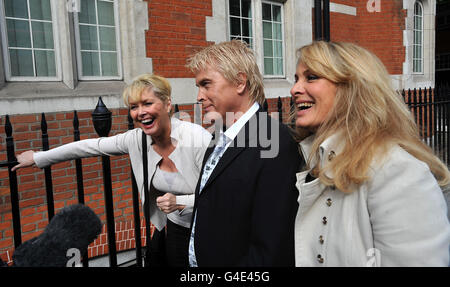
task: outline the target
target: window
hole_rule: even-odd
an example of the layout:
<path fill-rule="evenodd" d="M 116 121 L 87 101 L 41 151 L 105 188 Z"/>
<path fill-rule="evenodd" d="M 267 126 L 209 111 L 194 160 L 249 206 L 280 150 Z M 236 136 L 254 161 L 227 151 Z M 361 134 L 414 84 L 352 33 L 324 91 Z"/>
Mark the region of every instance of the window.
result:
<path fill-rule="evenodd" d="M 268 3 L 263 3 L 262 6 L 263 39 L 264 57 L 264 75 L 284 75 L 283 62 L 283 36 L 282 13 L 282 6 L 278 4 Z"/>
<path fill-rule="evenodd" d="M 238 39 L 247 42 L 252 49 L 253 47 L 253 32 L 252 26 L 253 24 L 252 17 L 251 0 L 234 0 L 236 1 L 229 0 L 229 10 L 230 18 L 229 16 L 230 34 L 230 39 Z"/>
<path fill-rule="evenodd" d="M 259 49 L 263 55 L 261 60 L 264 76 L 270 78 L 277 78 L 284 77 L 285 73 L 284 62 L 284 49 L 283 4 L 267 1 L 256 0 L 253 4 L 251 0 L 229 0 L 229 31 L 230 39 L 238 39 L 247 42 L 252 49 Z M 253 7 L 261 7 L 260 13 L 252 13 Z"/>
<path fill-rule="evenodd" d="M 3 22 L 1 31 L 2 33 L 2 41 L 5 45 L 3 50 L 5 66 L 5 74 L 7 80 L 32 81 L 51 81 L 60 80 L 58 52 L 56 45 L 57 41 L 55 35 L 56 26 L 52 14 L 53 8 L 50 0 L 1 0 L 0 3 Z"/>
<path fill-rule="evenodd" d="M 423 30 L 424 32 L 423 25 L 423 7 L 421 2 L 416 1 L 414 7 L 414 22 L 413 35 L 414 33 L 413 40 L 413 73 L 423 73 Z"/>
<path fill-rule="evenodd" d="M 97 0 L 81 0 L 80 11 L 75 14 L 75 24 L 78 68 L 79 80 L 90 80 L 121 79 L 120 51 L 118 41 L 117 1 Z"/>

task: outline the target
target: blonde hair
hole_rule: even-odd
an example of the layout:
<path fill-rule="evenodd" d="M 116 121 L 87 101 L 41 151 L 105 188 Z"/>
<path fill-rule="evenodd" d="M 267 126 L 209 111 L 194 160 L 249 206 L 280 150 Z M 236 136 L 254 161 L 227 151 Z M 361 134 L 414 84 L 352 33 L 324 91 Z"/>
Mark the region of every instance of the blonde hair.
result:
<path fill-rule="evenodd" d="M 245 42 L 237 40 L 234 40 L 209 46 L 191 56 L 188 60 L 186 67 L 195 73 L 205 69 L 208 65 L 212 65 L 225 79 L 232 83 L 240 83 L 239 73 L 244 73 L 247 77 L 247 81 L 246 85 L 249 93 L 250 99 L 254 102 L 258 102 L 261 106 L 265 100 L 263 82 L 263 78 L 256 63 L 254 52 L 249 48 Z"/>
<path fill-rule="evenodd" d="M 339 133 L 343 142 L 343 151 L 326 167 L 315 166 L 314 173 L 327 185 L 333 185 L 345 192 L 351 192 L 351 186 L 357 186 L 368 180 L 369 167 L 376 155 L 380 152 L 382 156 L 386 154 L 392 145 L 398 145 L 419 160 L 427 164 L 440 185 L 450 184 L 450 174 L 446 165 L 434 155 L 430 147 L 423 143 L 420 138 L 417 126 L 411 113 L 400 94 L 392 88 L 390 76 L 382 62 L 372 53 L 356 44 L 318 41 L 298 49 L 299 63 L 303 64 L 315 75 L 333 82 L 337 87 L 334 105 L 325 120 L 317 130 L 312 147 L 311 157 L 307 160 L 310 164 L 312 157 L 318 158 L 320 144 L 331 135 Z M 329 179 L 324 175 L 327 170 L 332 171 L 334 179 Z M 298 132 L 304 138 L 308 133 L 297 127 Z"/>
<path fill-rule="evenodd" d="M 151 74 L 142 74 L 133 80 L 131 84 L 126 87 L 123 93 L 123 99 L 126 106 L 129 107 L 130 103 L 137 102 L 140 100 L 142 94 L 145 90 L 150 89 L 154 92 L 155 96 L 159 98 L 163 103 L 167 103 L 171 98 L 171 86 L 167 79 L 163 77 L 157 75 Z"/>

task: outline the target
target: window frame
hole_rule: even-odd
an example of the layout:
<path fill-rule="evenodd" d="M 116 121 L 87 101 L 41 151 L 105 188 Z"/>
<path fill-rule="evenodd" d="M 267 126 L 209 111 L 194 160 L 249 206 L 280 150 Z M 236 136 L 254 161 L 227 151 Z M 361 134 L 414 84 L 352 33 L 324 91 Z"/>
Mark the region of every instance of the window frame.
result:
<path fill-rule="evenodd" d="M 263 4 L 267 4 L 271 5 L 271 9 L 272 11 L 272 6 L 278 6 L 280 7 L 281 17 L 281 28 L 282 56 L 282 74 L 280 75 L 269 75 L 265 74 L 265 70 L 264 59 L 265 59 L 264 52 L 264 34 L 262 34 L 262 52 L 263 50 L 262 59 L 262 64 L 263 76 L 266 78 L 274 78 L 276 79 L 281 78 L 285 78 L 286 76 L 286 68 L 285 61 L 286 63 L 285 50 L 285 35 L 284 14 L 284 4 L 282 3 L 272 1 L 264 0 L 265 1 L 261 1 L 261 8 Z M 263 21 L 264 21 L 261 16 L 261 27 L 263 27 Z M 271 39 L 272 43 L 275 39 Z M 270 58 L 275 59 L 275 56 Z M 272 20 L 271 23 L 275 23 Z M 262 13 L 262 8 L 261 9 L 261 15 Z"/>
<path fill-rule="evenodd" d="M 412 54 L 413 52 L 412 59 L 412 73 L 420 75 L 424 74 L 424 4 L 420 1 L 415 1 L 414 5 L 413 18 L 413 49 Z M 416 30 L 416 24 L 417 18 L 421 18 L 421 26 Z M 417 43 L 416 33 L 420 33 L 420 44 Z M 416 52 L 420 50 L 420 58 L 416 58 Z M 420 8 L 420 16 L 416 10 L 417 4 Z M 420 63 L 419 70 L 416 70 L 417 65 L 419 61 Z"/>
<path fill-rule="evenodd" d="M 261 71 L 264 79 L 286 79 L 286 58 L 285 19 L 285 1 L 267 0 L 251 0 L 252 18 L 252 40 L 253 45 L 252 49 L 255 51 L 256 59 L 260 66 Z M 264 69 L 264 39 L 263 32 L 262 5 L 263 3 L 280 6 L 281 10 L 281 20 L 282 42 L 282 52 L 283 68 L 282 66 L 283 74 L 281 75 L 266 75 Z M 227 39 L 230 40 L 232 39 L 231 34 L 231 17 L 237 17 L 230 15 L 229 7 L 230 5 L 230 0 L 226 0 L 227 34 Z M 256 11 L 257 8 L 261 11 Z"/>
<path fill-rule="evenodd" d="M 255 41 L 255 35 L 254 37 L 255 29 L 255 22 L 254 5 L 254 1 L 250 0 L 250 6 L 252 10 L 252 16 L 251 18 L 247 17 L 243 17 L 242 15 L 238 16 L 232 15 L 230 13 L 229 6 L 230 0 L 228 0 L 227 3 L 227 13 L 228 17 L 227 21 L 228 27 L 227 25 L 228 38 L 229 40 L 233 39 L 237 39 L 236 38 L 232 38 L 231 31 L 231 19 L 232 17 L 237 18 L 240 20 L 240 25 L 241 33 L 242 35 L 242 19 L 251 19 L 251 24 L 252 22 L 251 29 L 252 27 L 251 35 L 248 37 L 251 42 L 251 48 L 254 49 Z M 243 14 L 242 13 L 242 0 L 238 0 L 240 4 L 240 14 Z M 240 37 L 242 41 L 243 36 L 241 35 Z"/>
<path fill-rule="evenodd" d="M 103 26 L 98 24 L 98 1 L 109 2 L 113 3 L 114 10 L 115 32 L 116 48 L 117 56 L 116 58 L 117 62 L 118 76 L 83 76 L 82 73 L 81 41 L 80 39 L 79 22 L 79 16 L 77 11 L 73 13 L 75 48 L 76 59 L 78 80 L 83 81 L 102 81 L 119 80 L 123 80 L 122 56 L 121 45 L 120 29 L 119 14 L 119 4 L 117 0 L 94 0 L 96 9 L 96 22 L 95 26 L 97 29 L 97 36 L 99 56 L 100 58 L 100 40 L 99 36 L 98 27 Z M 99 63 L 101 70 L 101 59 Z"/>
<path fill-rule="evenodd" d="M 0 32 L 3 45 L 2 46 L 3 68 L 4 70 L 5 80 L 9 82 L 58 82 L 62 81 L 61 55 L 61 51 L 58 27 L 58 25 L 55 0 L 50 0 L 51 18 L 54 45 L 53 49 L 55 54 L 55 66 L 56 76 L 50 76 L 46 77 L 42 76 L 11 76 L 11 63 L 9 55 L 9 47 L 7 35 L 6 18 L 6 14 L 4 0 L 0 0 L 0 17 L 1 25 Z M 34 48 L 33 43 L 32 29 L 30 26 L 30 32 L 31 48 L 27 49 L 33 51 L 32 55 L 33 63 L 33 72 L 36 73 L 36 67 L 34 51 L 39 50 Z M 31 22 L 29 0 L 26 0 L 28 9 L 28 22 L 31 27 Z M 43 21 L 37 20 L 39 22 Z"/>

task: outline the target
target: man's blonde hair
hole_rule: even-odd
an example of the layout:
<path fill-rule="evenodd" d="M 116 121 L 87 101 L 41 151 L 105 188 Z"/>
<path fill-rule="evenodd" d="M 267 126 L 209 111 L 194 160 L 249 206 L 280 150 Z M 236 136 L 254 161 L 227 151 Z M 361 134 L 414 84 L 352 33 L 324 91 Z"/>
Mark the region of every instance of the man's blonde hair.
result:
<path fill-rule="evenodd" d="M 400 94 L 392 86 L 390 76 L 382 62 L 371 52 L 355 44 L 319 41 L 298 49 L 298 62 L 306 66 L 310 73 L 333 82 L 337 86 L 337 90 L 333 106 L 323 124 L 318 129 L 313 143 L 311 157 L 318 158 L 320 144 L 333 134 L 340 134 L 343 142 L 343 151 L 326 167 L 315 167 L 314 171 L 327 185 L 334 185 L 343 191 L 350 192 L 350 186 L 359 185 L 368 180 L 368 172 L 371 163 L 378 158 L 379 152 L 384 156 L 391 145 L 398 145 L 418 159 L 426 163 L 440 184 L 445 185 L 450 182 L 450 175 L 448 169 L 426 144 L 421 141 L 417 126 L 411 113 Z M 331 170 L 334 177 L 332 181 L 324 175 L 327 170 Z M 307 134 L 300 127 L 299 134 Z"/>
<path fill-rule="evenodd" d="M 261 106 L 265 99 L 264 93 L 263 78 L 256 63 L 254 53 L 245 42 L 237 40 L 230 41 L 212 45 L 207 47 L 191 56 L 188 60 L 187 67 L 189 69 L 195 74 L 204 69 L 209 65 L 216 69 L 225 79 L 232 83 L 238 84 L 240 80 L 239 74 L 242 73 L 246 75 L 247 79 L 246 87 L 248 90 L 250 99 L 254 102 L 258 102 Z"/>
<path fill-rule="evenodd" d="M 167 103 L 171 98 L 171 86 L 167 79 L 163 77 L 157 75 L 151 74 L 142 74 L 133 80 L 131 84 L 126 87 L 123 93 L 123 99 L 126 106 L 129 107 L 131 103 L 138 102 L 140 99 L 142 94 L 145 90 L 150 89 L 154 92 L 155 96 L 159 98 L 163 103 Z"/>

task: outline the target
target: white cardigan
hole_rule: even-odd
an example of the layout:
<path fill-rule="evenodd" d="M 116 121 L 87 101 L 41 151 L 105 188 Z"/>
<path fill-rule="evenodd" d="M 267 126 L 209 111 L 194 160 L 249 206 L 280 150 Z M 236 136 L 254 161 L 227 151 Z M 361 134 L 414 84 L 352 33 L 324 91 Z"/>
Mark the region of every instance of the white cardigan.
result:
<path fill-rule="evenodd" d="M 175 214 L 178 218 L 177 223 L 189 228 L 193 209 L 195 194 L 195 190 L 202 164 L 203 157 L 207 147 L 211 140 L 211 134 L 199 125 L 173 118 L 172 117 L 171 122 L 172 127 L 170 136 L 175 147 L 175 149 L 169 156 L 187 183 L 184 195 L 176 195 L 177 204 L 186 205 L 186 208 L 181 211 L 175 211 L 170 214 Z M 92 139 L 88 139 L 67 144 L 47 151 L 34 152 L 34 160 L 37 166 L 41 168 L 60 162 L 80 158 L 103 155 L 113 156 L 118 155 L 129 154 L 131 164 L 136 180 L 141 199 L 142 205 L 144 203 L 143 180 L 142 149 L 142 130 L 138 128 L 114 136 Z M 156 194 L 150 194 L 150 220 L 159 231 L 166 225 L 167 216 L 156 207 Z M 151 137 L 147 135 L 147 141 L 149 184 L 158 164 L 162 157 L 153 150 Z"/>
<path fill-rule="evenodd" d="M 447 216 L 447 207 L 441 190 L 426 164 L 418 160 L 397 145 L 390 150 L 388 155 L 382 163 L 371 165 L 370 181 L 359 187 L 357 191 L 347 194 L 331 187 L 326 187 L 317 179 L 305 184 L 305 179 L 308 171 L 298 173 L 296 185 L 299 191 L 299 206 L 295 224 L 295 252 L 296 266 L 449 266 L 449 256 L 450 228 Z M 340 152 L 337 137 L 333 136 L 320 145 L 320 161 L 323 166 Z M 305 156 L 309 156 L 313 137 L 304 140 L 300 145 Z M 326 175 L 332 177 L 331 173 Z"/>

